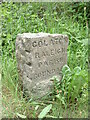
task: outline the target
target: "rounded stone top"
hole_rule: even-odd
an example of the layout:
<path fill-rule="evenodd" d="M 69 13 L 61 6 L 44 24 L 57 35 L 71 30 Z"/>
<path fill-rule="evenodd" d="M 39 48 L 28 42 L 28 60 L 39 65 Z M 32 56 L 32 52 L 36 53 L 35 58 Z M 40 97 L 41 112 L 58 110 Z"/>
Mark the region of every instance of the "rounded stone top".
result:
<path fill-rule="evenodd" d="M 68 38 L 68 36 L 67 35 L 59 34 L 55 33 L 57 34 L 53 34 L 40 32 L 41 33 L 28 33 L 18 34 L 18 37 L 29 38 L 37 38 L 50 36 L 55 37 L 56 36 L 60 36 L 64 38 Z"/>

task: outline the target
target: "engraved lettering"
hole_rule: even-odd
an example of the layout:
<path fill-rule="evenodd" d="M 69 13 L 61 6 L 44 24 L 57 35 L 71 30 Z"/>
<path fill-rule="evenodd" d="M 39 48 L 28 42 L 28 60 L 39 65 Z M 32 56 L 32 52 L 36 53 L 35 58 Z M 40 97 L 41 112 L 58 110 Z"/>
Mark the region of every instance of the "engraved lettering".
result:
<path fill-rule="evenodd" d="M 46 61 L 44 61 L 44 63 L 47 67 L 48 66 L 48 62 Z"/>
<path fill-rule="evenodd" d="M 54 55 L 54 51 L 55 50 L 51 49 L 51 55 Z"/>
<path fill-rule="evenodd" d="M 44 45 L 47 46 L 48 46 L 48 42 L 47 44 L 46 40 L 44 40 Z"/>
<path fill-rule="evenodd" d="M 51 74 L 49 70 L 47 70 L 47 74 L 51 75 L 49 74 Z"/>
<path fill-rule="evenodd" d="M 38 52 L 35 53 L 35 58 L 40 58 L 40 56 Z"/>
<path fill-rule="evenodd" d="M 45 76 L 46 72 L 47 71 L 42 71 L 42 76 Z"/>
<path fill-rule="evenodd" d="M 43 62 L 39 62 L 38 65 L 38 67 L 41 67 L 42 63 Z"/>
<path fill-rule="evenodd" d="M 51 39 L 51 45 L 54 45 L 54 41 L 55 40 Z"/>
<path fill-rule="evenodd" d="M 58 38 L 55 38 L 55 42 L 57 45 L 59 41 Z"/>
<path fill-rule="evenodd" d="M 43 51 L 42 54 L 42 56 L 49 56 L 49 55 L 48 51 Z"/>
<path fill-rule="evenodd" d="M 42 56 L 46 56 L 46 54 L 44 50 L 42 53 Z"/>
<path fill-rule="evenodd" d="M 39 40 L 38 45 L 40 48 L 43 44 L 43 42 L 41 41 L 40 42 Z"/>
<path fill-rule="evenodd" d="M 36 47 L 37 46 L 37 42 L 35 40 L 32 44 L 33 47 Z"/>
<path fill-rule="evenodd" d="M 53 60 L 50 60 L 49 63 L 50 65 L 53 64 Z"/>
<path fill-rule="evenodd" d="M 57 51 L 57 53 L 61 53 L 61 50 L 60 47 Z"/>

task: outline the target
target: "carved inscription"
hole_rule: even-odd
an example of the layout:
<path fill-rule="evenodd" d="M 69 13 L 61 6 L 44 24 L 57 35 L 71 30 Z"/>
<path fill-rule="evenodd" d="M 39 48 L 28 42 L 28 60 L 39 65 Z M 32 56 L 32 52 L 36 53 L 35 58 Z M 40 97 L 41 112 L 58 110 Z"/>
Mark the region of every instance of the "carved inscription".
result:
<path fill-rule="evenodd" d="M 54 76 L 60 76 L 61 68 L 62 70 L 63 65 L 67 64 L 67 55 L 68 37 L 66 35 L 56 34 L 38 33 L 37 34 L 33 33 L 26 33 L 18 35 L 16 42 L 16 55 L 18 64 L 18 68 L 21 72 L 22 74 L 22 78 L 24 81 L 25 84 L 25 81 L 30 79 L 29 88 L 31 83 L 31 86 L 29 93 L 31 92 L 31 87 L 32 89 L 33 91 L 37 93 L 37 87 L 35 87 L 35 86 L 37 82 L 40 89 L 39 82 L 40 84 L 40 85 L 44 83 L 44 86 L 49 86 L 51 85 L 50 78 Z M 29 85 L 27 85 L 23 87 L 29 90 L 30 89 L 26 87 Z M 45 93 L 41 92 L 42 90 L 37 94 L 41 93 L 40 92 L 44 94 Z M 46 81 L 48 82 L 45 82 Z M 48 93 L 48 90 L 47 91 Z"/>
<path fill-rule="evenodd" d="M 52 45 L 59 44 L 63 45 L 62 38 L 63 37 L 59 38 L 55 37 L 57 38 L 51 38 L 50 41 L 43 39 L 45 40 L 33 41 L 32 43 L 32 47 L 40 47 Z"/>
<path fill-rule="evenodd" d="M 60 55 L 60 52 L 62 54 L 66 51 L 65 48 L 55 48 L 57 49 L 51 48 L 53 49 L 49 49 L 49 51 L 47 50 L 48 51 L 45 50 L 41 52 L 39 52 L 39 51 L 34 53 L 35 57 L 35 58 L 48 57 L 49 56 Z"/>

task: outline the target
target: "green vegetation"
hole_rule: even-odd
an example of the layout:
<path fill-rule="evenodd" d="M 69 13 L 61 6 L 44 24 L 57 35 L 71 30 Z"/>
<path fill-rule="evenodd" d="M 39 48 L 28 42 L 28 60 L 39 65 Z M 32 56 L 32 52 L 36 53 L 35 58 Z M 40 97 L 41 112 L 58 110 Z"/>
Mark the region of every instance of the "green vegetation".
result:
<path fill-rule="evenodd" d="M 2 71 L 2 87 L 3 101 L 2 99 L 3 105 L 3 113 L 4 113 L 3 117 L 10 118 L 38 118 L 48 117 L 55 118 L 87 118 L 88 116 L 88 28 L 89 12 L 90 4 L 86 3 L 30 3 L 18 3 L 6 2 L 1 4 L 0 5 L 0 16 L 2 16 L 1 22 L 2 24 L 1 38 L 0 45 L 0 49 L 1 55 L 0 60 L 1 62 L 0 67 Z M 25 32 L 30 32 L 34 33 L 40 32 L 55 33 L 66 34 L 69 36 L 68 57 L 67 65 L 65 65 L 62 69 L 62 74 L 63 76 L 61 82 L 58 82 L 58 80 L 55 76 L 53 80 L 54 81 L 54 85 L 52 93 L 52 95 L 42 99 L 40 102 L 40 100 L 35 101 L 32 99 L 26 100 L 28 99 L 23 97 L 23 93 L 21 89 L 20 82 L 18 78 L 17 66 L 15 54 L 15 43 L 16 37 L 18 33 L 23 33 Z"/>

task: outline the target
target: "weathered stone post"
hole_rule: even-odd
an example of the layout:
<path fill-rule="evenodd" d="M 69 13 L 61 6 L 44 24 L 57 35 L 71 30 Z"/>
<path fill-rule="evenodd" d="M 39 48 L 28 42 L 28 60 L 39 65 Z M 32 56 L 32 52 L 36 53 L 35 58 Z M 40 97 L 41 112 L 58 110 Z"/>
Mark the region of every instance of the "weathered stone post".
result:
<path fill-rule="evenodd" d="M 22 80 L 24 92 L 25 90 L 27 94 L 33 97 L 37 97 L 35 98 L 41 97 L 45 95 L 49 92 L 52 87 L 53 82 L 49 80 L 54 76 L 56 76 L 60 79 L 61 79 L 60 72 L 63 66 L 63 65 L 67 64 L 67 52 L 68 40 L 68 36 L 66 35 L 57 34 L 41 33 L 24 33 L 18 35 L 16 41 L 16 55 L 18 66 L 19 74 L 19 78 Z"/>

